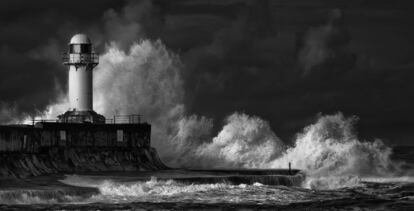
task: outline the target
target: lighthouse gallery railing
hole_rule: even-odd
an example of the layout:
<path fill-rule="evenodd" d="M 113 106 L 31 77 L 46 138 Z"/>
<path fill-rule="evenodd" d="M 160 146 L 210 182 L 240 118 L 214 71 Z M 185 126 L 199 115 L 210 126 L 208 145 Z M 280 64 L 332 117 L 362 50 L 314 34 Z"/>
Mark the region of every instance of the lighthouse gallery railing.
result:
<path fill-rule="evenodd" d="M 78 64 L 90 64 L 97 65 L 99 62 L 99 55 L 95 53 L 86 53 L 88 54 L 81 53 L 83 54 L 77 53 L 69 53 L 71 54 L 64 52 L 66 53 L 62 53 L 62 58 L 63 62 L 65 65 Z"/>
<path fill-rule="evenodd" d="M 142 115 L 134 114 L 132 115 L 118 115 L 114 116 L 111 118 L 106 118 L 105 120 L 105 124 L 139 124 L 143 123 L 143 120 Z M 31 122 L 34 126 L 37 123 L 59 123 L 59 121 L 54 119 L 32 119 Z"/>

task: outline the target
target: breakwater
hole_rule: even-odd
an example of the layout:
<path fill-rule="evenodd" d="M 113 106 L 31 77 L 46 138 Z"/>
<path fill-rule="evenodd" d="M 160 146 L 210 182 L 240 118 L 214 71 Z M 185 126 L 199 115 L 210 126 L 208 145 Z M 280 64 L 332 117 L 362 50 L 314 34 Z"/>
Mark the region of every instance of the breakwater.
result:
<path fill-rule="evenodd" d="M 54 173 L 67 173 L 97 171 L 140 171 L 166 169 L 167 167 L 161 162 L 155 149 L 151 147 L 150 142 L 151 127 L 148 123 L 126 124 L 90 124 L 86 123 L 82 124 L 72 123 L 45 123 L 47 122 L 33 125 L 16 125 L 0 126 L 0 177 L 22 178 Z"/>

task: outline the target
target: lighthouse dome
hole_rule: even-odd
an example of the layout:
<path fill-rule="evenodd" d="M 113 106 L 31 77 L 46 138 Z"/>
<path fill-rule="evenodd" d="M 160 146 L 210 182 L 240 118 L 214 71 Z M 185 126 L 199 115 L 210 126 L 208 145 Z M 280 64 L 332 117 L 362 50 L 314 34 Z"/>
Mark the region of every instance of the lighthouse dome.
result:
<path fill-rule="evenodd" d="M 73 36 L 70 41 L 70 44 L 91 44 L 91 42 L 87 35 L 83 34 L 77 34 Z"/>

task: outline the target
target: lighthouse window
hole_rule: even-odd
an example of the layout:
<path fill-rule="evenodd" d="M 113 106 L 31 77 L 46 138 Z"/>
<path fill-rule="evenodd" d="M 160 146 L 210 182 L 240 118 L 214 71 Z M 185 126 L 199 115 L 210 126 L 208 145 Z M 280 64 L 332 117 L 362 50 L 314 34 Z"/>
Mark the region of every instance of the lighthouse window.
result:
<path fill-rule="evenodd" d="M 62 130 L 60 132 L 60 140 L 62 141 L 66 141 L 66 131 Z"/>
<path fill-rule="evenodd" d="M 90 44 L 71 44 L 70 47 L 70 53 L 91 53 L 92 51 L 92 45 Z"/>
<path fill-rule="evenodd" d="M 23 149 L 26 149 L 27 147 L 27 135 L 25 134 L 23 138 Z"/>
<path fill-rule="evenodd" d="M 123 142 L 124 138 L 124 135 L 123 130 L 117 130 L 117 141 L 119 142 Z"/>

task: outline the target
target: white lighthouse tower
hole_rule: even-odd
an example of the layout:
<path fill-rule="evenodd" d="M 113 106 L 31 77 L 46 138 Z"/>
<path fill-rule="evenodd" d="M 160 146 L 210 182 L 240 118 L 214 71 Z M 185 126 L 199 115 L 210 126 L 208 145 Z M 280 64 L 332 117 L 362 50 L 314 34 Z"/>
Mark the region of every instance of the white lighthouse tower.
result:
<path fill-rule="evenodd" d="M 70 40 L 68 52 L 64 53 L 63 60 L 63 64 L 69 67 L 68 95 L 70 106 L 69 110 L 66 113 L 58 116 L 60 122 L 79 123 L 89 122 L 92 123 L 105 123 L 105 118 L 93 111 L 93 88 L 92 84 L 93 80 L 93 69 L 99 62 L 98 55 L 94 53 L 92 44 L 89 38 L 84 34 L 76 34 Z"/>

